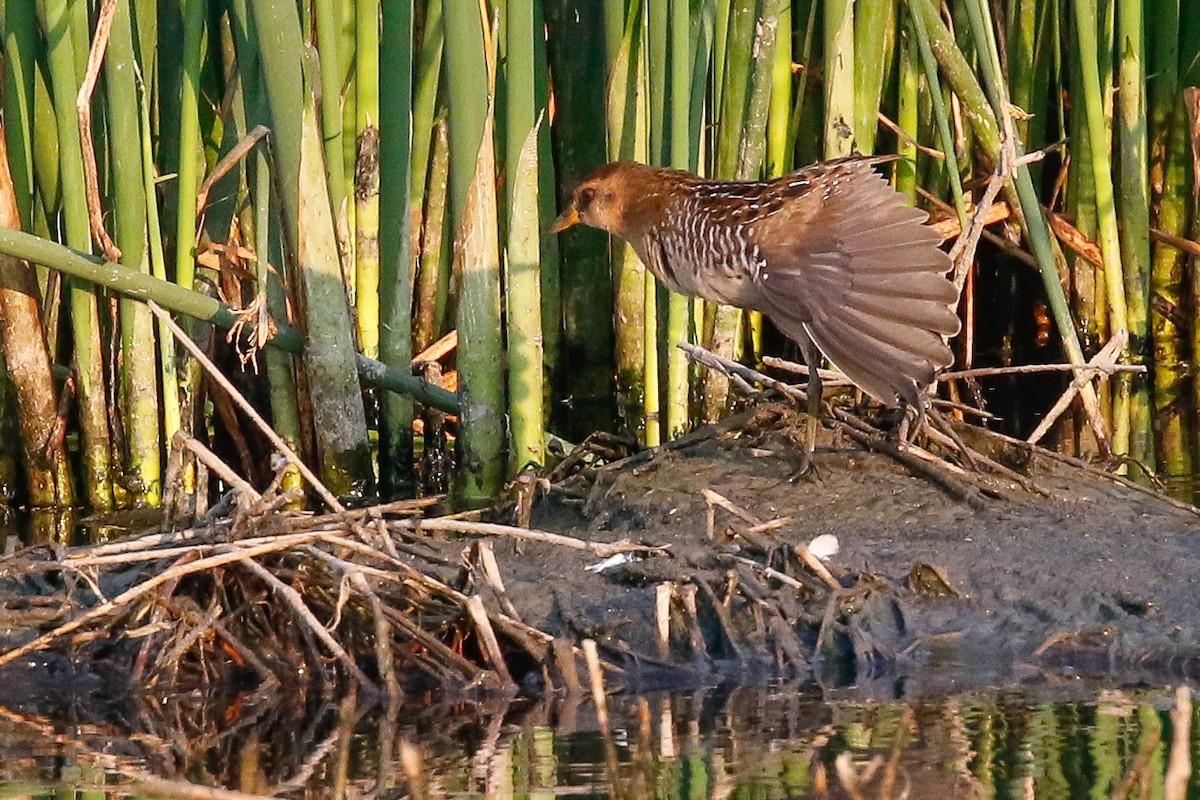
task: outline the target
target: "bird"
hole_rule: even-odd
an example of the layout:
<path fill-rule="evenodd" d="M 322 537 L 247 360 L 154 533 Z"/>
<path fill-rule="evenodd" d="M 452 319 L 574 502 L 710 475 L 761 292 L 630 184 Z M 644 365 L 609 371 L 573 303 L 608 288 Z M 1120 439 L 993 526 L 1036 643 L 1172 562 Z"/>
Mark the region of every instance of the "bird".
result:
<path fill-rule="evenodd" d="M 859 388 L 887 406 L 899 404 L 915 411 L 918 431 L 924 419 L 924 396 L 937 371 L 954 363 L 949 341 L 960 330 L 957 287 L 945 276 L 953 264 L 939 246 L 943 237 L 925 223 L 929 214 L 908 204 L 875 168 L 897 156 L 854 156 L 813 164 L 771 181 L 732 181 L 708 179 L 680 170 L 623 161 L 602 166 L 579 184 L 552 229 L 557 233 L 581 223 L 627 240 L 647 268 L 671 291 L 764 313 L 780 331 L 798 344 L 808 368 L 806 456 L 813 456 L 823 389 L 818 369 L 821 354 Z"/>

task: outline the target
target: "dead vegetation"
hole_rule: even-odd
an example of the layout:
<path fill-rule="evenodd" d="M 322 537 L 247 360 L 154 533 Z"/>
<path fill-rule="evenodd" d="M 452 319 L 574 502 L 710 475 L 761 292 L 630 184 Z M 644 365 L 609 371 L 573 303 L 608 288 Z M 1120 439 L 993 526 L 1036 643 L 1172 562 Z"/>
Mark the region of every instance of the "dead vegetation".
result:
<path fill-rule="evenodd" d="M 318 488 L 332 512 L 315 514 L 287 510 L 297 496 L 275 483 L 261 494 L 198 442 L 180 434 L 171 459 L 177 471 L 186 457 L 233 487 L 221 503 L 184 527 L 170 515 L 159 530 L 122 541 L 65 549 L 43 544 L 0 560 L 0 588 L 14 633 L 0 666 L 42 648 L 82 648 L 127 662 L 131 688 L 172 693 L 192 687 L 237 686 L 268 697 L 301 690 L 329 698 L 350 688 L 395 699 L 418 689 L 516 691 L 521 687 L 602 691 L 653 675 L 673 682 L 712 671 L 719 662 L 804 679 L 818 661 L 860 676 L 886 672 L 933 638 L 955 637 L 954 630 L 921 632 L 906 624 L 906 606 L 918 597 L 954 597 L 954 581 L 934 565 L 917 563 L 903 582 L 838 570 L 788 533 L 790 518 L 759 515 L 706 486 L 694 487 L 706 510 L 704 534 L 674 541 L 596 541 L 528 527 L 533 498 L 543 492 L 592 514 L 620 476 L 644 468 L 656 458 L 717 440 L 756 441 L 780 427 L 788 405 L 758 406 L 657 449 L 628 455 L 614 440 L 594 436 L 540 477 L 526 476 L 513 487 L 516 500 L 504 510 L 518 525 L 483 522 L 478 514 L 431 517 L 440 497 L 349 510 Z M 912 445 L 898 441 L 886 422 L 876 425 L 840 406 L 829 411 L 836 431 L 865 449 L 880 453 L 974 510 L 996 501 L 1024 504 L 1057 494 L 1034 480 L 1028 466 L 1033 458 L 1070 459 L 931 413 L 932 423 Z M 557 601 L 553 620 L 544 612 L 530 625 L 524 599 L 510 596 L 493 546 L 499 539 L 517 551 L 572 553 L 567 583 L 541 587 Z M 570 610 L 571 583 L 591 580 L 597 587 L 634 585 L 653 590 L 653 609 L 630 607 L 606 619 L 585 619 Z M 691 356 L 730 375 L 734 385 L 758 394 L 749 381 L 792 400 L 804 399 L 795 387 L 692 349 Z M 1143 492 L 1124 478 L 1079 465 Z M 295 456 L 279 443 L 283 457 L 295 464 Z"/>

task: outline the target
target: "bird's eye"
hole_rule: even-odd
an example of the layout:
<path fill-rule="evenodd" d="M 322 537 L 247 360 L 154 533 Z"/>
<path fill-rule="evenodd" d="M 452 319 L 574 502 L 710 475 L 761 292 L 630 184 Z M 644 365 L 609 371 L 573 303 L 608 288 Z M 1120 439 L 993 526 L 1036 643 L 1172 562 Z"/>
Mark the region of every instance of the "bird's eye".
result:
<path fill-rule="evenodd" d="M 578 211 L 582 212 L 588 207 L 595 197 L 595 190 L 591 187 L 580 190 L 580 191 L 576 200 L 576 207 Z"/>

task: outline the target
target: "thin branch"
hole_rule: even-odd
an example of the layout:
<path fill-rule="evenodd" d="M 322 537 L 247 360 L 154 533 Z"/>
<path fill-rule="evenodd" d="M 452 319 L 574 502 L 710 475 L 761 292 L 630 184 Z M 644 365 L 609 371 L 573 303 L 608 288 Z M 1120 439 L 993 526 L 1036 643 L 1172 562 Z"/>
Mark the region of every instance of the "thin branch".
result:
<path fill-rule="evenodd" d="M 213 379 L 232 397 L 235 402 L 255 423 L 268 438 L 281 454 L 285 456 L 314 488 L 330 508 L 338 512 L 344 512 L 345 508 L 303 461 L 267 423 L 257 411 L 233 385 L 185 332 L 173 321 L 168 313 L 152 300 L 146 300 L 147 304 L 156 317 L 166 325 L 180 342 L 205 368 Z"/>
<path fill-rule="evenodd" d="M 1096 373 L 1108 375 L 1116 373 L 1147 373 L 1146 365 L 1135 365 L 1111 363 L 1092 363 L 1082 366 L 1078 366 L 1067 363 L 1056 364 L 1024 365 L 1016 366 L 979 368 L 941 373 L 935 378 L 940 381 L 1015 374 L 1028 374 L 1058 372 L 1074 372 L 1085 375 L 1090 375 Z"/>
<path fill-rule="evenodd" d="M 103 209 L 100 197 L 97 165 L 92 130 L 91 100 L 103 61 L 117 7 L 117 0 L 104 0 L 97 18 L 96 31 L 90 48 L 84 77 L 77 95 L 76 106 L 85 178 L 85 190 L 91 233 L 109 261 L 119 261 L 122 254 L 106 230 L 103 218 Z"/>

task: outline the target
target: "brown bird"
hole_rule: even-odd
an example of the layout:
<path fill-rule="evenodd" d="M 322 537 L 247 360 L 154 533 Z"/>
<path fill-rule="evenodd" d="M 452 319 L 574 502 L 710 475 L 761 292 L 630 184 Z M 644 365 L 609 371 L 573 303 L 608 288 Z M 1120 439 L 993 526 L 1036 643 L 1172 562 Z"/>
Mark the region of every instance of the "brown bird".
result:
<path fill-rule="evenodd" d="M 798 343 L 809 368 L 807 452 L 814 450 L 821 391 L 818 349 L 859 388 L 887 405 L 902 401 L 923 418 L 923 393 L 938 371 L 954 361 L 947 340 L 959 331 L 956 288 L 946 277 L 952 261 L 939 248 L 941 235 L 923 224 L 929 215 L 908 205 L 873 167 L 895 157 L 850 157 L 813 165 L 770 182 L 711 181 L 686 172 L 628 162 L 608 163 L 576 187 L 571 205 L 555 222 L 556 233 L 581 222 L 628 240 L 646 266 L 670 290 L 765 313 L 780 330 Z"/>

